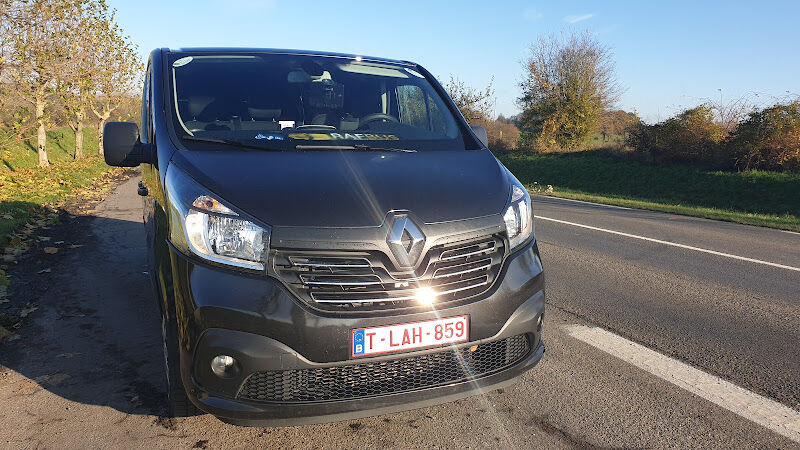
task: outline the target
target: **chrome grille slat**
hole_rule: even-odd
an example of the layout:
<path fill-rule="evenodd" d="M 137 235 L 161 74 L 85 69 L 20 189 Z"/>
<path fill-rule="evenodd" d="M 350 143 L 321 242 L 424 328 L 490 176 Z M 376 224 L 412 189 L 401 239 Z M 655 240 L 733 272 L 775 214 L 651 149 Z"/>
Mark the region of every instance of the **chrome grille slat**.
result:
<path fill-rule="evenodd" d="M 309 251 L 276 249 L 273 266 L 279 275 L 299 297 L 309 303 L 336 310 L 358 307 L 360 311 L 371 308 L 385 309 L 415 307 L 416 291 L 419 287 L 430 287 L 436 292 L 438 304 L 468 298 L 483 293 L 496 279 L 505 255 L 505 240 L 499 234 L 457 243 L 434 246 L 423 256 L 415 272 L 396 269 L 387 254 L 379 251 Z"/>
<path fill-rule="evenodd" d="M 361 299 L 349 299 L 345 300 L 339 299 L 327 299 L 314 296 L 316 301 L 322 303 L 364 303 L 387 302 L 412 300 L 416 298 L 415 294 L 396 297 L 381 297 Z M 485 277 L 466 280 L 460 280 L 457 282 L 444 284 L 448 285 L 479 280 L 481 280 L 477 283 L 464 286 L 437 291 L 439 295 L 447 295 L 472 289 L 486 285 L 489 280 Z M 368 295 L 369 293 L 363 293 Z M 325 294 L 330 294 L 326 292 Z"/>
<path fill-rule="evenodd" d="M 444 288 L 447 286 L 455 284 L 473 282 L 477 280 L 485 280 L 485 275 L 457 280 L 451 280 L 443 279 L 445 282 L 430 285 L 431 287 Z M 385 290 L 375 291 L 343 291 L 326 290 L 322 291 L 317 291 L 321 294 L 328 294 L 345 295 L 355 293 L 368 295 L 370 294 L 391 293 Z M 416 292 L 416 286 L 407 288 L 395 290 L 391 291 L 402 295 L 405 291 Z M 390 295 L 389 297 L 385 297 L 384 300 L 389 299 L 396 299 Z M 445 293 L 441 290 L 436 290 L 440 295 Z"/>
<path fill-rule="evenodd" d="M 329 270 L 321 273 L 312 271 L 301 273 L 299 277 L 304 286 L 315 286 L 325 288 L 330 288 L 337 287 L 341 290 L 352 289 L 362 287 L 379 286 L 385 284 L 369 265 L 369 273 L 357 273 L 347 272 L 341 267 L 345 264 L 328 264 L 323 267 L 328 269 L 332 266 L 336 266 L 338 270 Z M 346 266 L 351 269 L 364 269 L 362 264 Z"/>
<path fill-rule="evenodd" d="M 304 284 L 314 286 L 356 286 L 379 285 L 384 284 L 380 281 L 374 281 L 352 282 L 336 282 L 314 281 L 304 281 Z"/>
<path fill-rule="evenodd" d="M 304 267 L 323 268 L 371 268 L 371 264 L 337 264 L 315 263 L 303 263 L 293 262 L 292 264 L 296 266 Z"/>
<path fill-rule="evenodd" d="M 463 258 L 484 253 L 495 250 L 494 246 L 492 246 L 487 248 L 481 249 L 462 254 L 447 255 L 448 252 L 452 252 L 452 250 L 444 252 L 440 258 L 440 261 L 446 261 L 456 259 Z"/>
<path fill-rule="evenodd" d="M 480 266 L 467 269 L 461 270 L 454 272 L 448 272 L 440 274 L 441 271 L 453 268 L 453 267 L 441 268 L 436 270 L 433 275 L 432 279 L 452 277 L 465 274 L 473 272 L 485 270 L 491 267 L 491 260 L 488 260 L 488 262 Z M 458 267 L 460 266 L 453 266 Z"/>

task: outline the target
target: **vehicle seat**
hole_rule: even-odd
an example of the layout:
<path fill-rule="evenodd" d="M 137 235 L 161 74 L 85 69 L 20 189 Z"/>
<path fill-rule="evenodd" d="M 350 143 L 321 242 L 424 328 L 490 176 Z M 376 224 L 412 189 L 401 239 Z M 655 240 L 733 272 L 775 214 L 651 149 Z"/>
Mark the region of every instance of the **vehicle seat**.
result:
<path fill-rule="evenodd" d="M 348 113 L 344 117 L 340 117 L 338 113 L 319 113 L 314 116 L 312 120 L 312 124 L 317 125 L 326 125 L 333 126 L 343 131 L 352 131 L 357 129 L 359 124 L 359 120 Z"/>
<path fill-rule="evenodd" d="M 281 115 L 282 109 L 268 109 L 248 107 L 247 109 L 250 120 L 243 120 L 241 123 L 241 130 L 253 130 L 276 131 L 280 131 L 280 126 L 277 120 Z"/>
<path fill-rule="evenodd" d="M 198 96 L 189 97 L 187 107 L 187 111 L 189 115 L 188 119 L 184 123 L 186 127 L 189 131 L 203 131 L 208 124 L 208 122 L 202 121 L 197 119 L 209 105 L 214 101 L 214 97 Z"/>

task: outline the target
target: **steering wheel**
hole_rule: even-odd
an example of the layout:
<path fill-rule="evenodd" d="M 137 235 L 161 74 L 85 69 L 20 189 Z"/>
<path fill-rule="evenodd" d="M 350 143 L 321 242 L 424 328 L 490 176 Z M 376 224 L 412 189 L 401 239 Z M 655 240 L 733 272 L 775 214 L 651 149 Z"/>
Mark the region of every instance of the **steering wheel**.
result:
<path fill-rule="evenodd" d="M 369 114 L 363 117 L 359 121 L 359 127 L 360 127 L 369 123 L 379 121 L 399 123 L 399 120 L 395 117 L 391 115 L 382 113 L 372 113 L 374 114 Z"/>

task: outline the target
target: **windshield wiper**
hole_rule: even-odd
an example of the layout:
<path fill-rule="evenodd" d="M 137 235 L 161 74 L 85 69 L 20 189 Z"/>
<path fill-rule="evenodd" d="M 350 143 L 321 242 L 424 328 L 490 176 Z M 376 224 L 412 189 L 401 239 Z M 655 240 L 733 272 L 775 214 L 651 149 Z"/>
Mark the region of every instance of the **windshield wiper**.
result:
<path fill-rule="evenodd" d="M 180 137 L 183 140 L 196 142 L 220 144 L 234 147 L 254 149 L 269 151 L 279 151 L 279 149 L 267 147 L 263 146 L 235 140 L 227 139 L 208 138 L 189 135 L 184 135 Z"/>
<path fill-rule="evenodd" d="M 301 144 L 294 147 L 298 150 L 346 150 L 369 151 L 378 151 L 397 152 L 412 153 L 417 152 L 417 150 L 401 148 L 385 147 L 375 147 L 362 144 L 350 145 L 328 145 L 324 144 L 320 145 L 305 145 Z"/>

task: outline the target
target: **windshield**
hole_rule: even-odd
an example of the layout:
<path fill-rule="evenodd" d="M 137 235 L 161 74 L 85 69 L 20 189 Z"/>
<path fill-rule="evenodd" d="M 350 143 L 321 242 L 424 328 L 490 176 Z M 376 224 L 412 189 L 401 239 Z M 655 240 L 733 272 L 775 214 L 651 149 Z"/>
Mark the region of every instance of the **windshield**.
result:
<path fill-rule="evenodd" d="M 340 57 L 258 53 L 208 54 L 172 53 L 169 63 L 174 128 L 189 148 L 208 142 L 225 143 L 242 142 L 250 146 L 280 149 L 347 148 L 398 148 L 414 150 L 464 150 L 464 143 L 455 118 L 428 80 L 412 66 Z"/>

